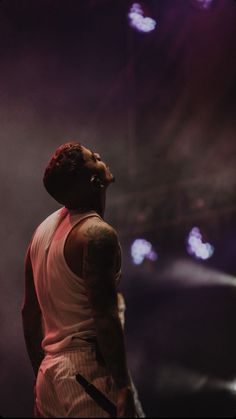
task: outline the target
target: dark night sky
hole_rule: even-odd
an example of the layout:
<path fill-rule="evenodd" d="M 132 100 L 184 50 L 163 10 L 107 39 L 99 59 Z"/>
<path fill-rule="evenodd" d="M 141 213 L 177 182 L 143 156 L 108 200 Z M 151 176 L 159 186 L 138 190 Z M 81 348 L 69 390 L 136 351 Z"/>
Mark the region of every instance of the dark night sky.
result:
<path fill-rule="evenodd" d="M 23 342 L 20 313 L 23 291 L 23 263 L 27 244 L 36 225 L 57 206 L 42 188 L 42 172 L 51 153 L 59 144 L 71 139 L 76 139 L 101 153 L 117 175 L 117 182 L 109 193 L 108 218 L 127 239 L 133 234 L 138 208 L 147 201 L 150 208 L 160 212 L 162 223 L 170 223 L 169 206 L 172 221 L 186 208 L 186 216 L 192 216 L 191 210 L 201 198 L 206 212 L 211 210 L 214 217 L 221 211 L 232 209 L 235 216 L 236 112 L 236 4 L 234 0 L 216 0 L 211 10 L 205 11 L 194 8 L 191 0 L 143 1 L 147 12 L 158 20 L 157 31 L 148 35 L 133 32 L 128 26 L 127 13 L 130 2 L 125 0 L 4 0 L 0 3 L 0 108 L 1 136 L 0 169 L 1 179 L 1 228 L 2 248 L 0 265 L 1 279 L 1 294 L 0 413 L 4 416 L 31 416 L 32 390 L 33 377 Z M 158 215 L 150 220 L 153 230 L 158 226 Z M 149 223 L 142 225 L 143 232 L 150 230 Z M 127 222 L 130 213 L 132 218 L 128 227 Z M 148 317 L 142 323 L 147 325 Z M 133 317 L 129 310 L 126 315 Z"/>

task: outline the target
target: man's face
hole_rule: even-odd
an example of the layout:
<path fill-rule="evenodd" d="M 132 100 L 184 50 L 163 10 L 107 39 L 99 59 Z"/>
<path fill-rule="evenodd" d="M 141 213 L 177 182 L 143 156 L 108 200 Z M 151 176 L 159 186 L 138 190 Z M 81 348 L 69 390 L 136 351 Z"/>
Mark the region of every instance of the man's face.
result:
<path fill-rule="evenodd" d="M 107 186 L 115 180 L 114 176 L 111 172 L 108 166 L 102 160 L 99 154 L 92 151 L 83 146 L 82 145 L 84 159 L 85 161 L 85 166 L 89 169 L 90 169 L 92 174 L 94 174 L 98 175 L 101 180 L 104 184 L 106 186 Z"/>

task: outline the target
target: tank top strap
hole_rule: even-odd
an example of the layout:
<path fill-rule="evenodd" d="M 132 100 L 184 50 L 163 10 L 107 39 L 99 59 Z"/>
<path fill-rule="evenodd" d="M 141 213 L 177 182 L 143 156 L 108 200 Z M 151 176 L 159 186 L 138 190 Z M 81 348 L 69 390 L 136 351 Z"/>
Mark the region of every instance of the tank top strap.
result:
<path fill-rule="evenodd" d="M 87 212 L 85 213 L 81 213 L 74 211 L 68 211 L 68 216 L 70 221 L 70 225 L 72 229 L 73 228 L 78 224 L 86 219 L 94 217 L 96 217 L 102 220 L 102 219 L 99 214 L 98 214 L 94 211 Z"/>

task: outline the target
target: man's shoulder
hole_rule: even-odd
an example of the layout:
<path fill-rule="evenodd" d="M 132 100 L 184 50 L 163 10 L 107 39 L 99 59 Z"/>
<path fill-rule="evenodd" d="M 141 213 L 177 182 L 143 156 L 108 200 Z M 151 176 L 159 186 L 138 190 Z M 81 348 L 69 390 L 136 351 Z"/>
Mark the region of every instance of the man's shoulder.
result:
<path fill-rule="evenodd" d="M 119 252 L 119 243 L 116 231 L 112 226 L 103 220 L 99 220 L 95 222 L 95 221 L 84 226 L 83 235 L 83 246 L 84 264 L 84 268 L 87 273 L 91 272 L 99 274 L 109 272 L 115 280 L 118 269 L 121 267 L 120 266 L 117 268 L 118 263 L 117 263 Z"/>
<path fill-rule="evenodd" d="M 52 213 L 51 213 L 45 217 L 45 218 L 40 221 L 37 227 L 37 229 L 38 229 L 45 226 L 45 225 L 52 224 L 57 224 L 60 218 L 63 216 L 64 212 L 66 212 L 65 208 L 63 207 L 64 208 L 60 208 Z"/>
<path fill-rule="evenodd" d="M 39 240 L 46 235 L 48 235 L 54 231 L 60 220 L 64 215 L 65 208 L 60 208 L 47 216 L 38 224 L 34 231 L 31 239 L 31 243 L 34 241 L 39 239 Z"/>
<path fill-rule="evenodd" d="M 80 232 L 82 238 L 84 242 L 89 243 L 93 242 L 95 243 L 99 242 L 100 243 L 104 242 L 117 240 L 117 233 L 115 229 L 108 223 L 102 219 L 101 219 L 97 217 L 93 217 L 89 219 L 82 225 Z"/>

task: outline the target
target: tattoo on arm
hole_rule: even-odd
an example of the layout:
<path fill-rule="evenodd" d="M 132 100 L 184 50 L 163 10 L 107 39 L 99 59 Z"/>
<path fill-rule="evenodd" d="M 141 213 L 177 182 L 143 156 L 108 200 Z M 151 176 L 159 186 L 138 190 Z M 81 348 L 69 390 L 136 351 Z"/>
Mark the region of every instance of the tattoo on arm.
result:
<path fill-rule="evenodd" d="M 112 229 L 106 227 L 98 226 L 93 226 L 87 229 L 86 237 L 88 241 L 87 248 L 87 253 L 85 263 L 85 265 L 89 271 L 96 273 L 102 273 L 108 271 L 116 273 L 115 271 L 117 258 L 119 254 L 119 247 L 117 237 L 115 233 Z"/>
<path fill-rule="evenodd" d="M 89 228 L 86 233 L 86 239 L 87 243 L 84 256 L 84 263 L 83 270 L 87 288 L 92 306 L 96 313 L 103 313 L 106 311 L 112 313 L 117 312 L 117 294 L 115 277 L 116 277 L 117 256 L 119 255 L 119 246 L 116 233 L 110 228 L 105 226 L 97 225 Z"/>
<path fill-rule="evenodd" d="M 120 256 L 120 251 L 117 236 L 112 228 L 102 225 L 97 225 L 89 228 L 86 233 L 86 242 L 84 258 L 84 277 L 89 299 L 92 307 L 99 346 L 106 362 L 118 387 L 121 388 L 129 384 L 129 377 L 126 359 L 126 355 L 123 331 L 120 321 L 118 311 L 116 281 L 116 276 L 117 260 Z"/>

